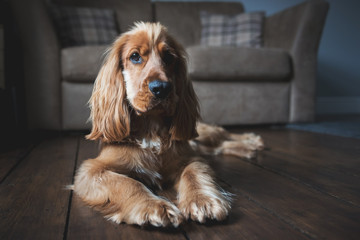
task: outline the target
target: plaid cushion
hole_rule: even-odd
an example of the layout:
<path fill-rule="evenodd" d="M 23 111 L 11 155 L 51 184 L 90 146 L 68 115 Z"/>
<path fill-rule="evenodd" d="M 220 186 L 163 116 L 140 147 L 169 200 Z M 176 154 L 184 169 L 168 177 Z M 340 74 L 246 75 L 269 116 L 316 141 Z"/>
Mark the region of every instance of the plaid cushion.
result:
<path fill-rule="evenodd" d="M 241 14 L 230 16 L 226 15 L 214 14 L 202 11 L 200 14 L 202 27 L 201 38 L 201 44 L 211 46 L 235 46 L 258 47 L 262 47 L 262 32 L 264 17 L 264 12 L 243 13 Z"/>
<path fill-rule="evenodd" d="M 110 9 L 102 9 L 92 8 L 76 7 L 54 6 L 52 5 L 50 8 L 62 47 L 93 45 L 102 45 L 111 43 L 118 34 L 115 17 L 115 12 Z"/>

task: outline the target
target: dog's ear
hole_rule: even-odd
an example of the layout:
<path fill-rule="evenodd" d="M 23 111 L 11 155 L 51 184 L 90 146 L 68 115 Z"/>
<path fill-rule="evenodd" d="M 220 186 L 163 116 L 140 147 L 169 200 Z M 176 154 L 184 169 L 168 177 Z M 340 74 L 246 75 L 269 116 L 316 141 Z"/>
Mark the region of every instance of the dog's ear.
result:
<path fill-rule="evenodd" d="M 130 119 L 128 105 L 126 102 L 126 92 L 125 85 L 122 73 L 122 50 L 127 40 L 127 35 L 123 35 L 117 39 L 109 50 L 107 56 L 101 69 L 100 70 L 95 82 L 92 95 L 89 101 L 91 112 L 90 119 L 92 123 L 92 129 L 90 134 L 86 136 L 87 139 L 94 140 L 100 139 L 104 142 L 109 142 L 120 141 L 129 135 L 130 131 Z"/>
<path fill-rule="evenodd" d="M 192 83 L 188 77 L 186 55 L 186 53 L 182 46 L 169 36 L 168 43 L 175 51 L 176 57 L 174 66 L 175 78 L 175 82 L 176 92 L 179 98 L 176 111 L 172 121 L 172 125 L 170 129 L 171 139 L 174 140 L 188 140 L 194 138 L 198 136 L 196 129 L 196 125 L 199 118 L 199 105 L 198 100 L 193 87 Z"/>

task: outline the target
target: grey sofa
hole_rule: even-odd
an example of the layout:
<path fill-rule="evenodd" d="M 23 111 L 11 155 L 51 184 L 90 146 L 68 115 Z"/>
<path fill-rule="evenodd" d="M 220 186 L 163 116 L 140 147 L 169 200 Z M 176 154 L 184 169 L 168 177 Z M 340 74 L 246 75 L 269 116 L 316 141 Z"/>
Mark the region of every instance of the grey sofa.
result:
<path fill-rule="evenodd" d="M 264 48 L 212 47 L 199 46 L 201 29 L 199 14 L 200 10 L 218 13 L 235 14 L 245 10 L 240 2 L 153 2 L 146 0 L 127 1 L 113 0 L 56 0 L 58 4 L 79 6 L 112 8 L 116 10 L 118 24 L 121 31 L 126 31 L 134 21 L 158 21 L 167 26 L 169 30 L 186 48 L 189 55 L 189 73 L 200 101 L 203 121 L 222 125 L 296 122 L 313 120 L 315 111 L 315 79 L 318 47 L 329 4 L 321 0 L 312 0 L 288 9 L 266 18 L 264 34 Z M 103 53 L 108 46 L 92 46 L 61 48 L 49 13 L 43 0 L 10 0 L 21 38 L 24 55 L 27 114 L 30 127 L 61 130 L 88 129 L 91 123 L 86 123 L 90 113 L 86 103 L 90 97 L 94 80 L 101 64 Z"/>

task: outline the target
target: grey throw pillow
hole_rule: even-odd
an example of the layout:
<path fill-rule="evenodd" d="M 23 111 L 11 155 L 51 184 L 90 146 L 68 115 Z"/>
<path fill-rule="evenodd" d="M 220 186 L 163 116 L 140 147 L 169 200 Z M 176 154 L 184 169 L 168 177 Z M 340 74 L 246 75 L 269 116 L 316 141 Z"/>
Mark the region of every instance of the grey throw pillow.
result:
<path fill-rule="evenodd" d="M 213 14 L 208 12 L 202 11 L 200 14 L 202 28 L 201 37 L 201 44 L 211 46 L 234 46 L 257 47 L 262 47 L 262 39 L 263 25 L 265 13 L 261 12 L 243 13 L 235 15 L 231 15 Z"/>
<path fill-rule="evenodd" d="M 62 47 L 80 46 L 89 45 L 100 45 L 111 44 L 117 36 L 119 32 L 117 28 L 115 16 L 115 12 L 110 9 L 94 8 L 59 6 L 52 5 L 50 9 Z"/>

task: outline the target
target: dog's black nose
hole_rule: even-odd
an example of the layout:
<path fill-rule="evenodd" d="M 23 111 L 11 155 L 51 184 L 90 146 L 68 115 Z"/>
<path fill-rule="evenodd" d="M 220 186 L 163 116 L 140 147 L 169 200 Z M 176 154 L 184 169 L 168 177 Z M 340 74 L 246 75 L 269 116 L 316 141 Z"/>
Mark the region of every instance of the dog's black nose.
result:
<path fill-rule="evenodd" d="M 169 94 L 171 90 L 171 83 L 167 82 L 159 81 L 160 80 L 155 80 L 149 83 L 149 89 L 156 98 L 162 99 L 166 98 Z"/>

